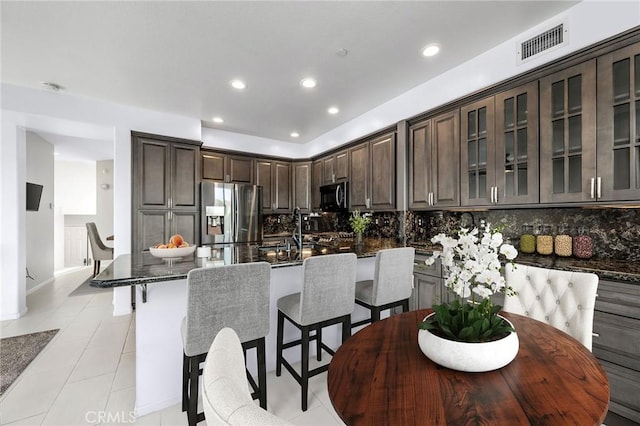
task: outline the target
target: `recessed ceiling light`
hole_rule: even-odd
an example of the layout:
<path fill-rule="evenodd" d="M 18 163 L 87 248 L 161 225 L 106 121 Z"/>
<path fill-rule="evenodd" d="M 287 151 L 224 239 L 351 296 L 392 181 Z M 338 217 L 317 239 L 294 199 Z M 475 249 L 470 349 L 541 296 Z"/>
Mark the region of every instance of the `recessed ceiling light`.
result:
<path fill-rule="evenodd" d="M 439 52 L 440 48 L 438 45 L 434 44 L 430 44 L 423 49 L 422 54 L 427 57 L 433 56 L 437 54 Z"/>
<path fill-rule="evenodd" d="M 237 79 L 236 80 L 232 80 L 230 84 L 231 84 L 232 87 L 236 89 L 241 90 L 246 88 L 246 84 L 242 81 Z"/>
<path fill-rule="evenodd" d="M 224 123 L 224 120 L 220 117 L 215 117 L 211 120 L 215 123 L 220 124 Z"/>
<path fill-rule="evenodd" d="M 327 110 L 329 114 L 336 114 L 340 111 L 339 110 L 337 107 L 333 106 L 329 108 L 327 109 L 329 110 Z"/>
<path fill-rule="evenodd" d="M 300 82 L 301 86 L 302 86 L 306 88 L 312 88 L 316 87 L 317 83 L 315 79 L 311 78 L 305 78 Z"/>
<path fill-rule="evenodd" d="M 341 48 L 337 50 L 336 53 L 339 56 L 344 57 L 348 55 L 348 50 L 345 48 Z"/>
<path fill-rule="evenodd" d="M 290 136 L 294 138 L 298 138 L 300 136 L 299 133 L 295 132 L 292 132 L 291 134 L 290 132 Z"/>

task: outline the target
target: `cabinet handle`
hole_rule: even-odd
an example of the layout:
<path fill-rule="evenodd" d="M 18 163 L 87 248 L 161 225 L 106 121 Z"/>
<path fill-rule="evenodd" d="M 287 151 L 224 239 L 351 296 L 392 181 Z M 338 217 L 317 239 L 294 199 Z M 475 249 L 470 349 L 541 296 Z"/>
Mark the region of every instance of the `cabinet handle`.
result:
<path fill-rule="evenodd" d="M 496 185 L 494 188 L 495 193 L 494 198 L 494 203 L 497 204 L 498 204 L 499 200 L 498 199 L 498 188 Z"/>
<path fill-rule="evenodd" d="M 494 202 L 494 189 L 493 185 L 490 189 L 490 203 L 493 204 Z"/>
<path fill-rule="evenodd" d="M 172 199 L 170 196 L 168 199 L 168 208 L 172 208 Z"/>
<path fill-rule="evenodd" d="M 597 177 L 597 192 L 596 190 L 597 199 L 600 199 L 601 197 L 601 177 Z"/>
<path fill-rule="evenodd" d="M 435 205 L 435 201 L 434 192 L 430 192 L 430 205 L 433 206 Z"/>
<path fill-rule="evenodd" d="M 591 178 L 590 181 L 590 198 L 593 199 L 595 195 L 595 178 Z"/>
<path fill-rule="evenodd" d="M 598 338 L 600 337 L 600 334 L 598 333 L 592 332 L 592 336 Z"/>

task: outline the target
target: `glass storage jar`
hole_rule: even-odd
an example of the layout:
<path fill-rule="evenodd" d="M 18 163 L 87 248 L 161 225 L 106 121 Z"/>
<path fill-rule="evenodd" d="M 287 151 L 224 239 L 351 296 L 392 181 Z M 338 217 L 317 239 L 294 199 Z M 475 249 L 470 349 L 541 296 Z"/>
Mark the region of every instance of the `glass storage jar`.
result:
<path fill-rule="evenodd" d="M 554 251 L 557 256 L 568 257 L 572 255 L 572 238 L 570 234 L 568 224 L 563 224 L 559 226 L 557 234 L 554 240 Z"/>
<path fill-rule="evenodd" d="M 589 259 L 593 256 L 594 246 L 592 237 L 590 236 L 586 227 L 583 226 L 578 228 L 578 235 L 573 238 L 573 253 L 575 257 L 583 259 Z"/>
<path fill-rule="evenodd" d="M 533 233 L 533 229 L 534 229 L 533 225 L 524 224 L 522 227 L 522 233 L 520 239 L 520 252 L 530 254 L 535 252 L 536 239 Z"/>
<path fill-rule="evenodd" d="M 553 253 L 553 242 L 552 225 L 543 225 L 540 232 L 536 238 L 536 250 L 538 254 L 545 255 L 549 255 Z"/>

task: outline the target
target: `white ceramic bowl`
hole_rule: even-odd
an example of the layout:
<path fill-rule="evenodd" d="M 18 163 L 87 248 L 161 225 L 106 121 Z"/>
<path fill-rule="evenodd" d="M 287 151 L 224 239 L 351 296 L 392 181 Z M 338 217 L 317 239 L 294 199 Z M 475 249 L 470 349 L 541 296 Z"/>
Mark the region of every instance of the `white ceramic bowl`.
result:
<path fill-rule="evenodd" d="M 160 258 L 179 258 L 190 255 L 196 250 L 197 245 L 192 245 L 188 247 L 176 248 L 156 248 L 150 247 L 149 250 L 152 256 Z"/>

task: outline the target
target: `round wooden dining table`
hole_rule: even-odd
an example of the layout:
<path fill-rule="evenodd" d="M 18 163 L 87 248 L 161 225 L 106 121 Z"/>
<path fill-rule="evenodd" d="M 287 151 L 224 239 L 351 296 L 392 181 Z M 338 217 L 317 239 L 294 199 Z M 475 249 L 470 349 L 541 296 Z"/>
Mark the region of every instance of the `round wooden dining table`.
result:
<path fill-rule="evenodd" d="M 399 314 L 371 324 L 352 336 L 338 349 L 329 366 L 327 380 L 329 396 L 336 411 L 346 425 L 601 425 L 607 412 L 609 403 L 609 385 L 605 372 L 591 352 L 578 341 L 567 334 L 549 325 L 520 315 L 503 313 L 514 325 L 519 338 L 519 351 L 513 362 L 498 370 L 481 373 L 470 373 L 455 371 L 435 364 L 422 353 L 417 342 L 418 324 L 432 309 L 427 309 Z"/>

